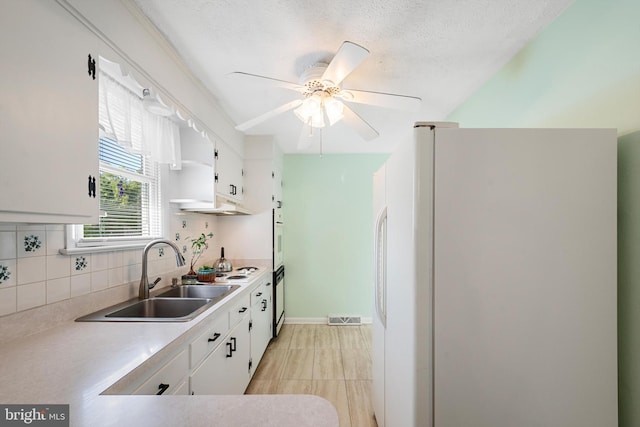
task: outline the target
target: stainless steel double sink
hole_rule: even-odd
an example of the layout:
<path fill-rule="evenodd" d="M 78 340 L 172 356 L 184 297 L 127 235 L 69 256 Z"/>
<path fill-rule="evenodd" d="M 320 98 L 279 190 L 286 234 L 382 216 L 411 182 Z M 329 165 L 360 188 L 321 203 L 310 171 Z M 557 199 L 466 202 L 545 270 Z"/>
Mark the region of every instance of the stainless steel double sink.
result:
<path fill-rule="evenodd" d="M 151 298 L 141 300 L 137 299 L 106 308 L 79 318 L 75 321 L 137 322 L 172 322 L 189 321 L 216 304 L 224 298 L 238 289 L 240 285 L 223 285 L 197 284 L 195 285 L 183 285 L 169 289 Z"/>

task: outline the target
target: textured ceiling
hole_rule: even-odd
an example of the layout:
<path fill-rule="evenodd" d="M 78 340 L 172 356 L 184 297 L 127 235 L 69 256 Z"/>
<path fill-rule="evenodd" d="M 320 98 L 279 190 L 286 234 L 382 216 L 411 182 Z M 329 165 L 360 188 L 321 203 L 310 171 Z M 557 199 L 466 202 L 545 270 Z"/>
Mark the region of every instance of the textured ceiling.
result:
<path fill-rule="evenodd" d="M 296 0 L 133 0 L 175 48 L 195 75 L 206 85 L 235 123 L 241 123 L 299 97 L 295 91 L 231 79 L 227 73 L 241 71 L 296 82 L 304 70 L 319 61 L 329 62 L 343 41 L 348 40 L 364 46 L 372 53 L 342 84 L 346 88 L 410 95 L 423 98 L 420 112 L 410 113 L 352 103 L 352 108 L 381 133 L 377 139 L 366 142 L 342 122 L 323 130 L 323 152 L 390 152 L 399 138 L 410 134 L 413 121 L 442 120 L 564 10 L 573 0 L 328 0 L 318 1 Z M 302 124 L 290 110 L 249 130 L 247 134 L 273 134 L 285 152 L 295 152 Z M 319 147 L 314 145 L 306 151 L 317 152 Z"/>

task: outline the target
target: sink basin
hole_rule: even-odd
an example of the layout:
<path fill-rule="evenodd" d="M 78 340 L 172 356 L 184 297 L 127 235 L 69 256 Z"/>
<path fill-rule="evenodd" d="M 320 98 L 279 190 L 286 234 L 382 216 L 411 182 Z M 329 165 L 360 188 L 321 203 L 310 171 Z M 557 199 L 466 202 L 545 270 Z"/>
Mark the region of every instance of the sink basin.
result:
<path fill-rule="evenodd" d="M 238 289 L 240 285 L 185 285 L 169 289 L 152 298 L 141 300 L 133 300 L 107 308 L 79 318 L 75 321 L 132 322 L 178 322 L 191 320 L 220 301 L 228 295 Z"/>
<path fill-rule="evenodd" d="M 105 317 L 138 318 L 179 318 L 187 316 L 210 303 L 212 299 L 196 298 L 187 299 L 183 298 L 170 299 L 148 299 L 140 301 L 124 308 L 105 315 Z"/>
<path fill-rule="evenodd" d="M 76 319 L 76 321 L 98 321 L 121 322 L 171 322 L 188 321 L 193 319 L 216 303 L 217 301 L 210 298 L 149 298 L 151 299 L 129 301 L 126 303 L 119 304 Z"/>
<path fill-rule="evenodd" d="M 216 298 L 221 299 L 236 290 L 240 286 L 236 285 L 183 285 L 168 290 L 156 296 L 156 298 L 208 298 L 212 299 Z"/>

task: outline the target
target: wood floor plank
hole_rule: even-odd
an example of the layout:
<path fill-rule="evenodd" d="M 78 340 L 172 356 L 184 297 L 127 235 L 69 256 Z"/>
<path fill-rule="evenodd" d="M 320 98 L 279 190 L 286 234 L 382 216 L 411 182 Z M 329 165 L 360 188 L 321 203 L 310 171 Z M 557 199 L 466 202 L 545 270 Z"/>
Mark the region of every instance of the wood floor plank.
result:
<path fill-rule="evenodd" d="M 311 380 L 313 377 L 314 349 L 302 349 L 292 348 L 288 350 L 284 367 L 282 371 L 281 379 L 286 379 Z"/>
<path fill-rule="evenodd" d="M 341 352 L 344 371 L 344 378 L 348 380 L 372 380 L 372 362 L 368 351 L 364 349 L 342 349 Z"/>
<path fill-rule="evenodd" d="M 341 349 L 316 349 L 314 353 L 313 379 L 327 379 L 344 380 L 345 378 L 341 353 Z"/>
<path fill-rule="evenodd" d="M 257 380 L 254 378 L 250 383 L 245 393 L 246 394 L 277 394 L 278 390 L 279 380 Z"/>
<path fill-rule="evenodd" d="M 295 325 L 289 346 L 289 348 L 306 349 L 311 349 L 315 348 L 316 325 Z"/>
<path fill-rule="evenodd" d="M 372 391 L 371 388 L 371 381 L 349 380 L 344 383 L 346 383 L 347 396 L 349 403 L 350 418 L 352 426 L 365 427 L 377 427 L 372 405 L 371 400 Z"/>
<path fill-rule="evenodd" d="M 316 349 L 319 348 L 327 348 L 340 349 L 340 339 L 338 330 L 338 326 L 321 325 L 316 326 L 316 338 L 315 345 Z"/>
<path fill-rule="evenodd" d="M 336 409 L 338 413 L 340 427 L 351 427 L 349 407 L 345 381 L 339 380 L 313 380 L 312 393 L 329 401 Z M 353 427 L 361 427 L 355 424 L 354 423 Z"/>
<path fill-rule="evenodd" d="M 277 387 L 277 394 L 312 394 L 312 380 L 280 380 Z"/>
<path fill-rule="evenodd" d="M 263 356 L 253 377 L 256 380 L 276 380 L 280 379 L 283 370 L 287 355 L 287 349 L 276 349 L 270 348 Z"/>
<path fill-rule="evenodd" d="M 288 324 L 284 324 L 281 329 L 277 337 L 272 339 L 270 343 L 268 348 L 279 349 L 288 349 L 290 344 L 292 335 L 295 328 L 295 325 Z"/>
<path fill-rule="evenodd" d="M 356 348 L 365 349 L 367 348 L 366 343 L 362 334 L 360 330 L 359 326 L 339 326 L 339 332 L 341 348 Z"/>

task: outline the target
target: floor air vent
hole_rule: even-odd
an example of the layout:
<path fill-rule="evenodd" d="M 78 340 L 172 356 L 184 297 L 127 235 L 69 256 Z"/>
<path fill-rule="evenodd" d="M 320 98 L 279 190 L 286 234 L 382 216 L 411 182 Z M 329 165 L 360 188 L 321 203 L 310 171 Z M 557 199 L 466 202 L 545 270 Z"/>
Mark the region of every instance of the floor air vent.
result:
<path fill-rule="evenodd" d="M 362 323 L 360 316 L 328 316 L 328 325 L 361 325 Z"/>

